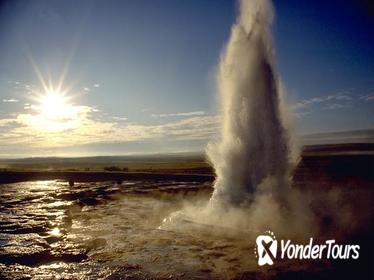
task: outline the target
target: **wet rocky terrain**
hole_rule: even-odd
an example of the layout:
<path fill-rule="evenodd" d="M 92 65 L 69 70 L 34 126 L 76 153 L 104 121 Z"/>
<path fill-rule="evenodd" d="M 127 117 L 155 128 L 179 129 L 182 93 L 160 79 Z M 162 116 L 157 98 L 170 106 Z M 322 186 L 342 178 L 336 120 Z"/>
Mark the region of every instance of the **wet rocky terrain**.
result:
<path fill-rule="evenodd" d="M 212 192 L 212 181 L 207 177 L 193 181 L 191 176 L 185 181 L 170 177 L 140 179 L 136 177 L 126 180 L 95 182 L 78 182 L 71 184 L 64 180 L 45 180 L 0 184 L 0 279 L 336 279 L 349 279 L 356 276 L 361 278 L 373 274 L 373 208 L 373 155 L 340 155 L 328 156 L 316 153 L 303 158 L 294 174 L 294 187 L 304 191 L 313 190 L 313 208 L 319 220 L 321 232 L 346 243 L 358 243 L 361 247 L 361 259 L 354 261 L 320 261 L 309 265 L 304 262 L 281 262 L 271 267 L 258 267 L 254 253 L 254 239 L 245 234 L 233 235 L 230 229 L 205 225 L 190 225 L 188 220 L 184 221 L 184 227 L 179 229 L 161 227 L 165 218 L 190 203 L 207 202 Z M 348 213 L 350 230 L 336 227 L 333 215 L 320 205 L 326 197 L 332 198 L 334 213 Z"/>

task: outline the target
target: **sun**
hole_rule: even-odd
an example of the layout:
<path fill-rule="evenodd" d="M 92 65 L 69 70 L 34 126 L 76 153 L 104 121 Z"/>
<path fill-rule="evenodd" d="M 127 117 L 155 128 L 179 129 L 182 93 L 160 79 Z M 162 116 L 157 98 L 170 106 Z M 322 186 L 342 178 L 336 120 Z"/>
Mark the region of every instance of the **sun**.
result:
<path fill-rule="evenodd" d="M 31 105 L 27 108 L 31 111 L 22 115 L 21 118 L 37 132 L 35 133 L 47 133 L 53 136 L 60 135 L 62 136 L 61 132 L 66 132 L 64 131 L 75 129 L 81 126 L 89 111 L 88 106 L 80 106 L 73 103 L 72 100 L 80 93 L 75 93 L 75 95 L 71 95 L 72 87 L 64 85 L 64 81 L 68 70 L 69 60 L 66 64 L 57 83 L 53 82 L 57 79 L 52 79 L 52 75 L 48 72 L 45 78 L 39 68 L 31 56 L 30 55 L 30 60 L 40 83 L 40 87 L 32 87 L 30 97 L 32 101 Z"/>
<path fill-rule="evenodd" d="M 41 115 L 48 119 L 55 120 L 61 120 L 71 118 L 74 114 L 73 106 L 68 103 L 68 99 L 62 92 L 56 91 L 50 91 L 45 94 L 39 97 L 39 103 L 38 108 Z"/>
<path fill-rule="evenodd" d="M 77 106 L 71 103 L 71 97 L 65 94 L 66 92 L 55 90 L 48 90 L 43 94 L 38 96 L 37 100 L 38 104 L 35 108 L 37 112 L 36 118 L 37 122 L 35 123 L 38 128 L 46 131 L 53 132 L 59 132 L 76 127 L 79 123 L 81 115 L 83 109 L 82 106 Z"/>
<path fill-rule="evenodd" d="M 79 125 L 81 116 L 84 111 L 84 107 L 74 105 L 71 101 L 71 97 L 66 94 L 66 91 L 61 91 L 52 89 L 48 89 L 43 93 L 38 93 L 34 98 L 37 103 L 31 107 L 35 113 L 27 115 L 28 123 L 38 131 L 57 133 L 70 129 L 75 128 Z"/>
<path fill-rule="evenodd" d="M 70 103 L 72 98 L 72 97 L 67 95 L 71 89 L 70 87 L 65 87 L 64 82 L 68 69 L 69 64 L 69 60 L 66 61 L 66 64 L 62 71 L 61 75 L 56 84 L 54 83 L 50 73 L 47 73 L 46 78 L 42 73 L 37 65 L 31 55 L 29 55 L 30 61 L 39 80 L 42 89 L 32 89 L 33 94 L 32 99 L 38 104 L 32 105 L 33 109 L 35 109 L 39 119 L 46 121 L 62 122 L 65 120 L 74 118 L 79 110 L 79 107 L 74 105 Z"/>

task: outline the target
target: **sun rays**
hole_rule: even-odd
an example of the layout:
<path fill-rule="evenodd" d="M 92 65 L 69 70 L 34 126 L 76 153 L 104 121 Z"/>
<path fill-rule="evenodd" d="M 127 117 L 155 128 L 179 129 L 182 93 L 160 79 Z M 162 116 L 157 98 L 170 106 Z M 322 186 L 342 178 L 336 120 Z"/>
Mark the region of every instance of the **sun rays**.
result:
<path fill-rule="evenodd" d="M 56 84 L 55 84 L 49 72 L 44 76 L 35 62 L 33 58 L 29 54 L 29 58 L 35 73 L 38 78 L 40 84 L 39 89 L 34 88 L 31 92 L 31 98 L 34 104 L 29 107 L 33 110 L 33 114 L 26 114 L 27 121 L 35 130 L 46 132 L 53 132 L 55 133 L 79 127 L 81 115 L 87 113 L 87 107 L 76 105 L 72 103 L 73 99 L 72 90 L 71 86 L 67 86 L 64 84 L 68 69 L 69 61 L 68 59 Z"/>

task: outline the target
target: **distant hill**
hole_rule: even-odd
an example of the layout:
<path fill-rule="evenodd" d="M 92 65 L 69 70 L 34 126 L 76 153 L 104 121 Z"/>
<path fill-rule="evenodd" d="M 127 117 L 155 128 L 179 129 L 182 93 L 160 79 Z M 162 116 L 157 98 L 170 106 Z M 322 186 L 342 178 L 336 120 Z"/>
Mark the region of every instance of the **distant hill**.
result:
<path fill-rule="evenodd" d="M 37 157 L 14 159 L 0 159 L 0 170 L 32 171 L 101 171 L 162 172 L 177 173 L 182 170 L 185 173 L 196 173 L 203 174 L 212 173 L 212 169 L 207 160 L 204 153 L 183 153 L 163 154 L 141 155 L 115 156 L 77 157 Z M 339 144 L 311 145 L 303 147 L 302 152 L 302 156 L 323 155 L 350 154 L 374 154 L 374 143 L 356 143 L 352 144 Z"/>

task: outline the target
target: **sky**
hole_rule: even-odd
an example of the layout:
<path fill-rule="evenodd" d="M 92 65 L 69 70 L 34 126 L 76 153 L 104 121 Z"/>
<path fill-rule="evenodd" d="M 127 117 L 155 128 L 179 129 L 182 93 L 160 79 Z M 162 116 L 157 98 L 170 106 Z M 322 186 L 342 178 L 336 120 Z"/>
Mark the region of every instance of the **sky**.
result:
<path fill-rule="evenodd" d="M 238 3 L 228 0 L 196 0 L 184 1 L 162 0 L 144 0 L 22 1 L 13 0 L 0 2 L 0 157 L 121 155 L 139 153 L 159 153 L 203 151 L 207 143 L 219 135 L 220 110 L 215 77 L 220 55 L 228 38 L 237 13 Z M 274 4 L 276 13 L 273 26 L 274 46 L 279 74 L 287 93 L 287 103 L 295 118 L 295 132 L 305 144 L 337 142 L 373 141 L 374 115 L 374 11 L 370 1 L 313 1 L 277 0 Z"/>

